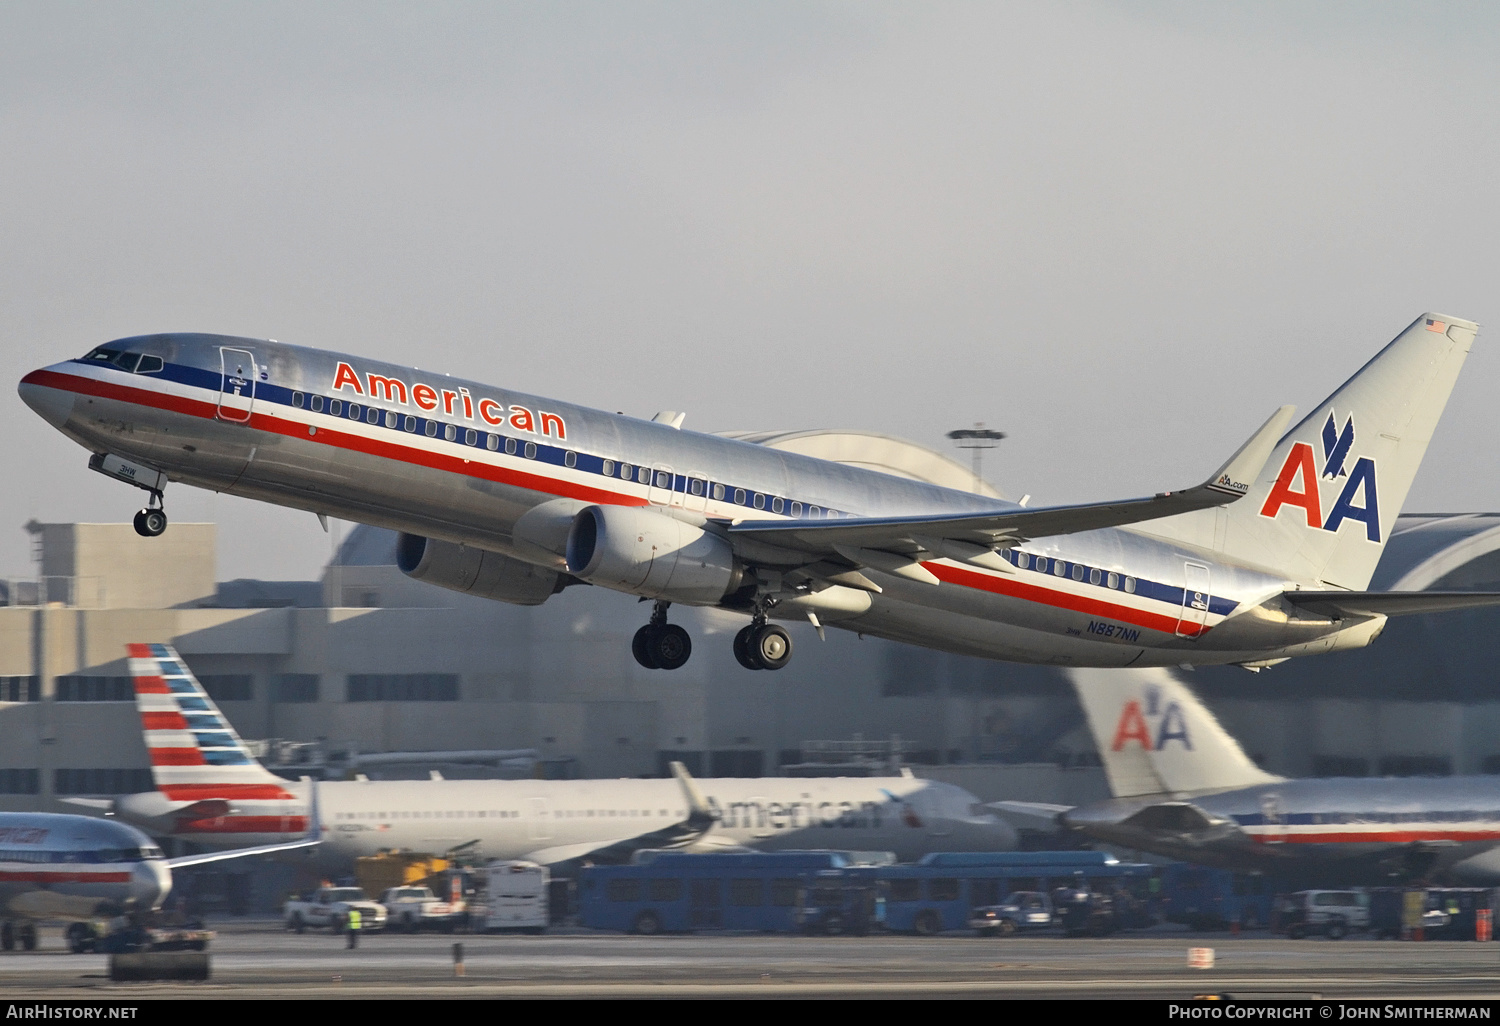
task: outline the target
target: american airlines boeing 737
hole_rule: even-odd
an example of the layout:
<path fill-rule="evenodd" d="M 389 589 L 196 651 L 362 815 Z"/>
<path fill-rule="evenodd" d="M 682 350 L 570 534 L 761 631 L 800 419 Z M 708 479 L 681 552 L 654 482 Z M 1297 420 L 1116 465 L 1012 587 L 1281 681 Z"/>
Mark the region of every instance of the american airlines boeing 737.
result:
<path fill-rule="evenodd" d="M 910 776 L 817 778 L 695 779 L 675 764 L 675 779 L 346 781 L 292 784 L 258 764 L 189 669 L 169 645 L 130 645 L 130 667 L 157 790 L 110 799 L 63 799 L 118 816 L 156 835 L 211 846 L 286 843 L 305 836 L 322 838 L 316 858 L 330 869 L 348 871 L 356 858 L 390 848 L 442 852 L 459 846 L 488 858 L 525 858 L 565 871 L 580 863 L 621 863 L 643 848 L 697 851 L 808 849 L 882 850 L 910 860 L 933 851 L 997 851 L 1015 847 L 1016 831 L 960 787 Z"/>
<path fill-rule="evenodd" d="M 1432 313 L 1419 318 L 1289 432 L 1292 408 L 1279 409 L 1222 467 L 1197 486 L 1124 501 L 1033 508 L 684 429 L 677 413 L 646 422 L 460 378 L 269 341 L 205 334 L 162 334 L 123 339 L 25 376 L 20 395 L 43 419 L 91 452 L 90 467 L 149 492 L 135 525 L 147 537 L 166 530 L 163 491 L 178 482 L 398 530 L 400 569 L 436 585 L 512 603 L 535 605 L 570 584 L 588 583 L 655 600 L 654 612 L 633 640 L 633 655 L 647 668 L 675 669 L 689 658 L 692 640 L 666 616 L 671 603 L 726 608 L 749 617 L 734 641 L 735 656 L 748 669 L 779 669 L 791 658 L 791 635 L 772 619 L 809 621 L 947 651 L 1015 661 L 1102 667 L 1232 663 L 1258 669 L 1288 658 L 1368 645 L 1391 615 L 1500 603 L 1500 594 L 1370 593 L 1368 582 L 1478 328 L 1472 323 Z"/>
<path fill-rule="evenodd" d="M 1115 798 L 1075 808 L 1000 802 L 1009 811 L 1058 816 L 1062 823 L 1100 841 L 1209 865 L 1275 874 L 1313 886 L 1387 883 L 1443 878 L 1493 885 L 1500 881 L 1500 781 L 1494 777 L 1286 779 L 1260 770 L 1200 700 L 1167 670 L 1134 672 L 1074 671 L 1075 685 Z"/>

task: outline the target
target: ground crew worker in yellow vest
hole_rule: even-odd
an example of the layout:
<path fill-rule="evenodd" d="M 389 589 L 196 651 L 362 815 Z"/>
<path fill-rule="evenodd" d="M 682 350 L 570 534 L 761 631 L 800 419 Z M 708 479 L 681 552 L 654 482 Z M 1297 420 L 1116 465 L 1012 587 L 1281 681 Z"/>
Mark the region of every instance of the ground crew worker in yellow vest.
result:
<path fill-rule="evenodd" d="M 346 926 L 347 944 L 348 949 L 357 948 L 359 934 L 362 924 L 362 918 L 359 910 L 351 908 L 348 914 Z"/>

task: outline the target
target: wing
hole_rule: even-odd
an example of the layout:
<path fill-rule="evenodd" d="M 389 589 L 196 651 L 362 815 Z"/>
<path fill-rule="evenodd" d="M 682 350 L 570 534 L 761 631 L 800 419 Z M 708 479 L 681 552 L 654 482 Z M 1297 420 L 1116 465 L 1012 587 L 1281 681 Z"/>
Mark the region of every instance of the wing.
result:
<path fill-rule="evenodd" d="M 715 817 L 692 777 L 680 762 L 672 762 L 671 769 L 683 791 L 689 814 L 681 821 L 656 830 L 608 841 L 555 846 L 534 851 L 524 856 L 527 860 L 551 867 L 566 864 L 590 863 L 604 865 L 628 863 L 635 852 L 651 849 L 683 849 L 694 845 L 713 827 Z"/>
<path fill-rule="evenodd" d="M 1333 619 L 1359 617 L 1404 615 L 1441 612 L 1461 609 L 1500 605 L 1500 592 L 1370 592 L 1301 590 L 1282 593 L 1287 602 Z"/>
<path fill-rule="evenodd" d="M 1143 522 L 1225 504 L 1241 498 L 1248 491 L 1293 415 L 1292 406 L 1279 409 L 1215 474 L 1201 484 L 1185 490 L 1120 501 L 1034 508 L 1012 507 L 977 513 L 855 518 L 833 520 L 741 521 L 727 526 L 730 539 L 759 542 L 831 562 L 822 576 L 832 579 L 850 563 L 936 584 L 937 578 L 920 566 L 920 560 L 941 557 L 959 559 L 1008 573 L 1010 565 L 994 552 L 1030 538 L 1074 533 Z M 840 581 L 878 591 L 868 581 Z"/>
<path fill-rule="evenodd" d="M 304 840 L 224 851 L 214 851 L 168 859 L 169 866 L 175 869 L 207 863 L 312 847 L 320 844 L 321 840 Z"/>

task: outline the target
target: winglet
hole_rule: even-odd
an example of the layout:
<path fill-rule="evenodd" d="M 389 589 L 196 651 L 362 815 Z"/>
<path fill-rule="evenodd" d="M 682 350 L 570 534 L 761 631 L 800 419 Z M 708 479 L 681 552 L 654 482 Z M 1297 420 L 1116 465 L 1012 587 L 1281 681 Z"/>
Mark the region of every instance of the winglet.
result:
<path fill-rule="evenodd" d="M 1286 431 L 1295 413 L 1295 407 L 1286 405 L 1279 408 L 1230 458 L 1203 486 L 1238 499 L 1248 493 L 1279 441 Z"/>
<path fill-rule="evenodd" d="M 689 813 L 686 822 L 690 828 L 698 830 L 707 830 L 715 820 L 714 814 L 695 782 L 681 761 L 672 761 L 670 765 L 671 772 L 681 786 L 688 805 Z"/>

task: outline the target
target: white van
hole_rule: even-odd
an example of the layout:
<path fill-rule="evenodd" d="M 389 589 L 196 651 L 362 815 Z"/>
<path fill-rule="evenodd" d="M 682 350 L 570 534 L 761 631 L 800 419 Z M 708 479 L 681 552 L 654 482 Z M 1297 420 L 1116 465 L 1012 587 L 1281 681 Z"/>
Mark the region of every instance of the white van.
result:
<path fill-rule="evenodd" d="M 1358 890 L 1306 890 L 1278 898 L 1277 916 L 1278 932 L 1284 932 L 1290 939 L 1298 939 L 1311 934 L 1323 934 L 1331 940 L 1338 940 L 1352 932 L 1367 931 L 1370 925 L 1368 893 Z"/>
<path fill-rule="evenodd" d="M 488 863 L 486 911 L 481 928 L 486 931 L 516 930 L 531 933 L 543 933 L 548 923 L 548 894 L 550 874 L 547 868 L 532 862 L 499 860 Z"/>

